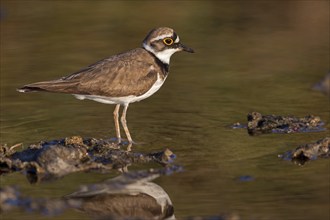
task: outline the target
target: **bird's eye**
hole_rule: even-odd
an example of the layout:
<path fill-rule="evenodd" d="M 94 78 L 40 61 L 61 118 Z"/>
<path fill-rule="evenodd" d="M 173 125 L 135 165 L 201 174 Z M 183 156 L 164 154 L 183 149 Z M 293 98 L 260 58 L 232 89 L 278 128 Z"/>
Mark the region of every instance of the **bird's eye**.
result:
<path fill-rule="evenodd" d="M 165 45 L 169 45 L 168 46 L 173 44 L 173 42 L 174 42 L 172 38 L 165 38 L 163 41 Z"/>

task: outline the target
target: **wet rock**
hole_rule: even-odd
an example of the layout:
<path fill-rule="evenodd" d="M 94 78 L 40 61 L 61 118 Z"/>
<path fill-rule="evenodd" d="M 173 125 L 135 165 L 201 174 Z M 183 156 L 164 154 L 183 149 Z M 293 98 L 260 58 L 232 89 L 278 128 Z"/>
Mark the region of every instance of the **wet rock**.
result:
<path fill-rule="evenodd" d="M 320 91 L 326 95 L 330 96 L 330 71 L 322 80 L 313 86 L 313 89 Z"/>
<path fill-rule="evenodd" d="M 172 163 L 175 158 L 175 154 L 167 148 L 163 151 L 158 152 L 143 154 L 144 153 L 131 152 L 115 149 L 109 149 L 106 151 L 99 151 L 99 146 L 96 147 L 90 150 L 89 152 L 94 161 L 103 164 L 112 164 L 113 169 L 121 169 L 126 167 L 134 163 L 139 163 L 156 162 L 162 165 L 166 165 L 167 164 Z"/>
<path fill-rule="evenodd" d="M 314 160 L 320 158 L 330 158 L 330 137 L 326 137 L 314 143 L 305 144 L 298 147 L 295 150 L 286 152 L 285 154 L 278 156 L 280 157 L 287 160 L 291 160 L 296 163 L 300 165 L 302 165 L 306 162 L 310 160 Z"/>
<path fill-rule="evenodd" d="M 128 166 L 135 163 L 144 163 L 155 162 L 165 166 L 174 160 L 175 156 L 168 148 L 163 151 L 152 153 L 142 153 L 130 152 L 120 149 L 117 144 L 111 142 L 106 140 L 90 138 L 83 138 L 78 136 L 74 136 L 68 138 L 43 142 L 33 145 L 22 151 L 16 152 L 13 147 L 0 146 L 0 174 L 9 172 L 20 171 L 25 171 L 29 181 L 33 183 L 43 180 L 48 180 L 60 177 L 74 172 L 83 171 L 98 170 L 103 172 L 115 169 L 126 171 Z"/>
<path fill-rule="evenodd" d="M 285 116 L 267 115 L 263 115 L 257 112 L 253 112 L 248 114 L 247 118 L 248 122 L 247 126 L 248 132 L 251 135 L 266 133 L 287 133 L 304 132 L 323 131 L 326 130 L 322 127 L 324 124 L 318 116 L 309 115 L 302 118 L 298 118 L 293 116 Z"/>

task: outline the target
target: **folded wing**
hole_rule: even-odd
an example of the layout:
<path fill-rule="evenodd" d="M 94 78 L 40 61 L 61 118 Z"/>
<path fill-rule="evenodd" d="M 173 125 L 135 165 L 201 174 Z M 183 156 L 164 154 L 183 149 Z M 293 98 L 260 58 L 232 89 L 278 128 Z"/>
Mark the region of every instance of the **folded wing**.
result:
<path fill-rule="evenodd" d="M 159 69 L 152 64 L 153 58 L 149 53 L 140 48 L 128 52 L 102 60 L 68 76 L 56 80 L 34 83 L 26 85 L 18 89 L 18 91 L 23 92 L 45 91 L 50 92 L 89 95 L 97 95 L 111 97 L 116 97 L 132 95 L 141 95 L 148 91 L 155 81 L 157 80 Z"/>

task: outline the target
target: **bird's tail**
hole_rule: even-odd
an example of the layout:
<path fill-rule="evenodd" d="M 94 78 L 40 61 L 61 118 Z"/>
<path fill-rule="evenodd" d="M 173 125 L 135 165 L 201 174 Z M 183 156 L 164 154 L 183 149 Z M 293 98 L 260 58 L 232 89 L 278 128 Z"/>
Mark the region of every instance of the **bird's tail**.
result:
<path fill-rule="evenodd" d="M 55 80 L 51 81 L 40 82 L 29 84 L 17 89 L 18 92 L 26 93 L 31 92 L 35 92 L 44 91 L 51 92 L 68 93 L 72 93 L 72 92 L 77 85 L 77 82 L 68 81 L 62 80 Z"/>
<path fill-rule="evenodd" d="M 26 85 L 27 86 L 24 86 L 20 88 L 16 89 L 17 91 L 23 93 L 33 92 L 42 91 L 46 91 L 43 89 L 38 87 Z"/>

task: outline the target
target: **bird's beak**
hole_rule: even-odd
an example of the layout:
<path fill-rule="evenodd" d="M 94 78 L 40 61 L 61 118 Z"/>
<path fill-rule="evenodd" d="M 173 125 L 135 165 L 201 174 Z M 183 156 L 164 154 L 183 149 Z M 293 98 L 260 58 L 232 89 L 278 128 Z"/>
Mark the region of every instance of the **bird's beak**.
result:
<path fill-rule="evenodd" d="M 194 50 L 191 48 L 184 45 L 180 43 L 179 48 L 183 51 L 189 52 L 190 53 L 194 53 Z"/>

